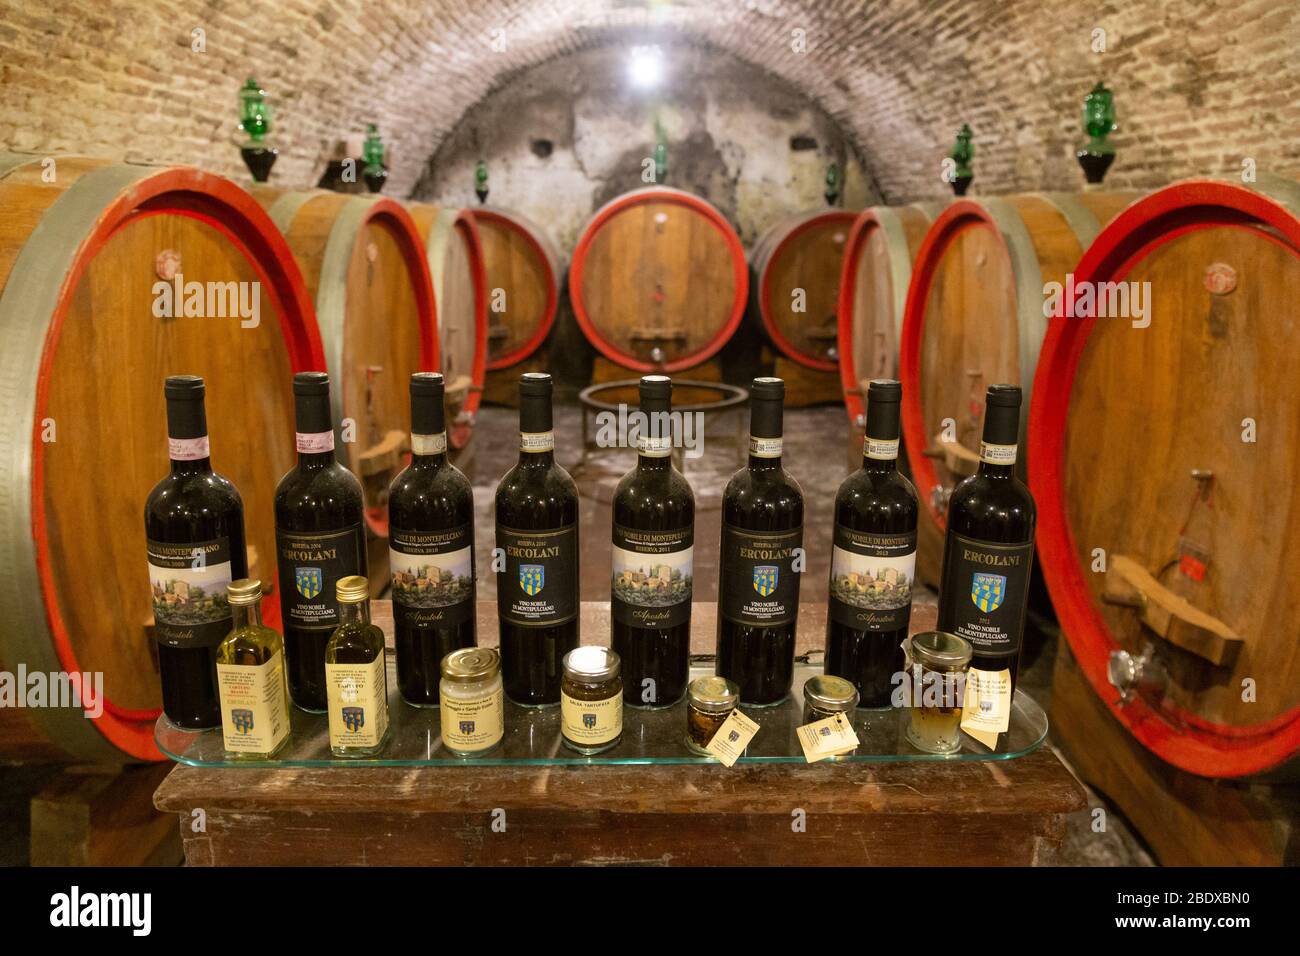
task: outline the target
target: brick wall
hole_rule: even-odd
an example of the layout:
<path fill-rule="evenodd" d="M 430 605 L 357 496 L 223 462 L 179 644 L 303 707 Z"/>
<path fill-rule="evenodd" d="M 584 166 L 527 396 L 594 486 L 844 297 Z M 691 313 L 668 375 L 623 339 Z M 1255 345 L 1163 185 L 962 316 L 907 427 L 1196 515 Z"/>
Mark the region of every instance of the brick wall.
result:
<path fill-rule="evenodd" d="M 1246 156 L 1273 170 L 1300 168 L 1300 4 L 1273 0 L 1072 3 L 1061 0 L 847 2 L 843 0 L 687 0 L 641 5 L 612 0 L 279 0 L 275 4 L 235 0 L 50 0 L 0 0 L 0 145 L 39 152 L 67 150 L 137 159 L 189 162 L 244 177 L 234 143 L 236 89 L 252 73 L 276 96 L 280 184 L 314 183 L 333 144 L 375 119 L 393 146 L 391 192 L 409 194 L 429 158 L 471 105 L 526 68 L 587 47 L 636 42 L 691 42 L 724 50 L 789 81 L 842 125 L 886 199 L 895 202 L 944 195 L 938 166 L 962 121 L 976 129 L 976 193 L 1079 186 L 1073 157 L 1081 96 L 1102 75 L 1116 90 L 1121 129 L 1115 140 L 1120 155 L 1108 181 L 1118 186 L 1147 186 L 1194 173 L 1235 173 Z M 1095 31 L 1105 30 L 1106 53 L 1092 52 Z M 205 52 L 192 52 L 193 30 L 202 30 Z"/>

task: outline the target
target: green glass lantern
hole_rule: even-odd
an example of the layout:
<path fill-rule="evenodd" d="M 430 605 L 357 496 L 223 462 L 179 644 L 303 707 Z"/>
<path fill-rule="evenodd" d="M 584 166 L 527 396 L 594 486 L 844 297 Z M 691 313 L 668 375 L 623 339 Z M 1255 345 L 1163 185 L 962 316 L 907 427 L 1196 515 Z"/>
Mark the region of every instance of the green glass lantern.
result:
<path fill-rule="evenodd" d="M 279 151 L 268 144 L 265 139 L 272 129 L 271 110 L 266 100 L 266 92 L 253 77 L 249 77 L 239 92 L 240 114 L 239 129 L 248 137 L 240 146 L 242 156 L 255 182 L 266 182 Z"/>
<path fill-rule="evenodd" d="M 1083 170 L 1088 183 L 1097 184 L 1102 182 L 1115 157 L 1115 148 L 1108 140 L 1108 136 L 1117 129 L 1116 116 L 1112 92 L 1102 82 L 1098 82 L 1084 98 L 1083 109 L 1083 129 L 1088 138 L 1087 143 L 1075 155 Z"/>
<path fill-rule="evenodd" d="M 825 188 L 824 197 L 828 205 L 835 206 L 838 202 L 841 190 L 840 181 L 840 172 L 837 163 L 831 162 L 827 167 L 825 177 Z"/>
<path fill-rule="evenodd" d="M 375 123 L 368 123 L 367 132 L 363 147 L 363 177 L 370 192 L 377 193 L 383 189 L 388 173 L 384 164 L 385 148 Z"/>
<path fill-rule="evenodd" d="M 951 185 L 956 196 L 964 196 L 974 177 L 971 165 L 975 152 L 972 140 L 973 133 L 968 124 L 963 124 L 957 134 L 955 143 L 949 155 L 954 165 L 954 173 Z"/>
<path fill-rule="evenodd" d="M 488 168 L 485 160 L 481 159 L 476 163 L 475 174 L 475 192 L 477 197 L 481 203 L 485 203 L 489 195 Z"/>
<path fill-rule="evenodd" d="M 655 120 L 655 131 L 656 141 L 654 149 L 655 184 L 662 184 L 666 181 L 667 165 L 667 154 L 666 133 L 658 119 Z"/>

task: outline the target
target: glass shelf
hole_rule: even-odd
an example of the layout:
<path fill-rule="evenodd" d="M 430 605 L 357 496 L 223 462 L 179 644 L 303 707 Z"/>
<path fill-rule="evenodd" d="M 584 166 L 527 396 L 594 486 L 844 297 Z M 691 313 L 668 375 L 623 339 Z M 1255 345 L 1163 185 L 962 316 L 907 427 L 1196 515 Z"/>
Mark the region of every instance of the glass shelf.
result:
<path fill-rule="evenodd" d="M 506 733 L 502 744 L 486 756 L 464 759 L 446 751 L 439 736 L 439 710 L 412 707 L 401 701 L 396 691 L 395 660 L 390 650 L 387 661 L 392 735 L 383 754 L 364 758 L 336 758 L 329 752 L 326 716 L 291 708 L 291 739 L 279 755 L 269 760 L 232 759 L 225 751 L 220 729 L 197 732 L 179 729 L 160 716 L 155 732 L 158 747 L 171 759 L 194 767 L 283 768 L 366 766 L 398 767 L 667 765 L 720 763 L 714 757 L 696 755 L 685 745 L 685 701 L 661 710 L 624 708 L 624 736 L 616 748 L 588 758 L 568 749 L 561 742 L 559 706 L 541 709 L 519 707 L 506 701 Z M 1001 735 L 996 752 L 963 734 L 963 749 L 955 755 L 934 755 L 915 750 L 904 737 L 903 714 L 897 710 L 857 710 L 852 721 L 861 745 L 854 753 L 821 761 L 858 763 L 902 761 L 1001 760 L 1024 756 L 1036 750 L 1048 735 L 1047 715 L 1034 700 L 1018 688 L 1014 698 L 1009 731 Z M 807 678 L 823 672 L 820 664 L 796 664 L 792 697 L 777 706 L 740 708 L 761 727 L 739 764 L 806 763 L 794 731 L 802 722 L 802 687 Z M 714 673 L 713 662 L 693 659 L 691 678 Z"/>

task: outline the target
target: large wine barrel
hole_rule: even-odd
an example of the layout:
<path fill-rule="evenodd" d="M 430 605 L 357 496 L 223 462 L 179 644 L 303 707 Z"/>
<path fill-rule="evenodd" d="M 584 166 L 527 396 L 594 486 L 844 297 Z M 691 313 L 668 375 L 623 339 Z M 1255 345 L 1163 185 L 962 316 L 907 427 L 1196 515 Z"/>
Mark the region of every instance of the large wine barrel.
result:
<path fill-rule="evenodd" d="M 246 508 L 248 541 L 262 577 L 274 575 L 275 549 L 271 515 L 275 483 L 294 462 L 292 374 L 325 364 L 309 298 L 283 238 L 260 207 L 233 182 L 193 168 L 121 165 L 70 157 L 0 156 L 0 447 L 0 668 L 11 673 L 103 673 L 102 715 L 90 720 L 72 708 L 0 708 L 0 759 L 159 760 L 152 731 L 161 703 L 155 655 L 147 631 L 151 613 L 141 509 L 151 487 L 168 472 L 164 377 L 184 373 L 204 376 L 215 467 L 238 486 Z M 201 291 L 202 317 L 169 309 L 176 282 Z M 259 322 L 233 305 L 242 291 L 251 307 L 255 288 Z"/>
<path fill-rule="evenodd" d="M 375 196 L 355 196 L 320 190 L 286 192 L 260 186 L 253 193 L 285 236 L 314 303 L 332 386 L 331 392 L 341 461 L 362 481 L 368 537 L 369 577 L 376 592 L 388 582 L 387 491 L 391 479 L 402 466 L 409 446 L 409 375 L 414 372 L 439 368 L 436 310 L 424 241 L 409 213 L 394 200 Z"/>
<path fill-rule="evenodd" d="M 918 576 L 937 586 L 948 497 L 957 482 L 977 469 L 986 387 L 999 382 L 1018 384 L 1029 390 L 1047 321 L 1044 315 L 1046 283 L 1061 283 L 1099 229 L 1132 199 L 1129 194 L 1091 192 L 1080 194 L 1030 194 L 954 201 L 932 223 L 917 253 L 904 313 L 899 374 L 903 387 L 902 416 L 903 439 L 922 505 L 918 528 Z M 1022 439 L 1021 470 L 1025 458 Z"/>
<path fill-rule="evenodd" d="M 1300 331 L 1300 185 L 1261 175 L 1258 187 L 1200 180 L 1171 185 L 1132 205 L 1103 230 L 1074 270 L 1077 291 L 1107 283 L 1137 283 L 1147 309 L 1137 328 L 1128 318 L 1052 318 L 1041 351 L 1030 410 L 1029 479 L 1039 506 L 1039 556 L 1062 628 L 1080 667 L 1115 719 L 1160 758 L 1193 774 L 1230 778 L 1273 768 L 1300 750 L 1300 662 L 1294 623 L 1300 618 L 1300 581 L 1292 571 L 1300 529 L 1300 423 L 1300 387 L 1293 368 Z M 1168 676 L 1123 703 L 1108 674 L 1112 654 L 1124 650 L 1137 658 L 1148 641 Z M 1064 315 L 1081 315 L 1082 298 L 1066 293 Z"/>
<path fill-rule="evenodd" d="M 897 376 L 899 340 L 912 265 L 928 226 L 941 208 L 936 204 L 870 207 L 859 214 L 851 228 L 843 258 L 837 306 L 837 347 L 846 408 L 851 424 L 858 429 L 865 425 L 865 393 L 861 384 L 874 378 L 893 378 Z"/>
<path fill-rule="evenodd" d="M 472 211 L 481 238 L 487 285 L 493 303 L 488 314 L 488 370 L 506 368 L 529 357 L 543 344 L 555 322 L 563 273 L 563 258 L 545 230 L 518 213 L 490 206 L 481 206 Z"/>
<path fill-rule="evenodd" d="M 705 200 L 682 191 L 653 186 L 625 194 L 604 205 L 587 224 L 574 251 L 570 271 L 570 295 L 579 327 L 597 350 L 614 363 L 633 370 L 675 372 L 700 364 L 714 355 L 734 333 L 745 311 L 749 273 L 739 238 L 720 212 Z"/>
<path fill-rule="evenodd" d="M 467 210 L 442 208 L 425 204 L 410 204 L 409 211 L 424 241 L 436 300 L 442 371 L 446 382 L 448 438 L 453 449 L 463 449 L 468 445 L 482 397 L 487 364 L 488 332 L 488 291 L 483 250 L 475 214 Z"/>
<path fill-rule="evenodd" d="M 837 307 L 844 252 L 856 214 L 844 210 L 822 209 L 784 219 L 764 232 L 751 251 L 753 311 L 770 342 L 785 356 L 810 369 L 832 372 L 838 370 Z"/>

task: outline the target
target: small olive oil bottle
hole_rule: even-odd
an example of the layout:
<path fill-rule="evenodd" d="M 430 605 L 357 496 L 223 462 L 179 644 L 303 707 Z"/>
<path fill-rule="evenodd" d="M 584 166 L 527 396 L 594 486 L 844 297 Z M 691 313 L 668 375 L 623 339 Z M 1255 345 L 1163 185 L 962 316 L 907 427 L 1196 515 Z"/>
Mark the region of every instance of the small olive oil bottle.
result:
<path fill-rule="evenodd" d="M 365 576 L 354 575 L 339 579 L 336 588 L 340 623 L 330 636 L 325 652 L 326 683 L 331 753 L 341 757 L 363 757 L 379 753 L 387 743 L 389 721 L 384 634 L 370 619 L 368 580 Z"/>
<path fill-rule="evenodd" d="M 233 758 L 260 759 L 271 757 L 283 748 L 290 735 L 288 687 L 283 638 L 278 632 L 261 622 L 262 585 L 260 580 L 244 578 L 227 585 L 227 600 L 232 613 L 232 630 L 217 647 L 216 668 L 225 749 Z"/>

